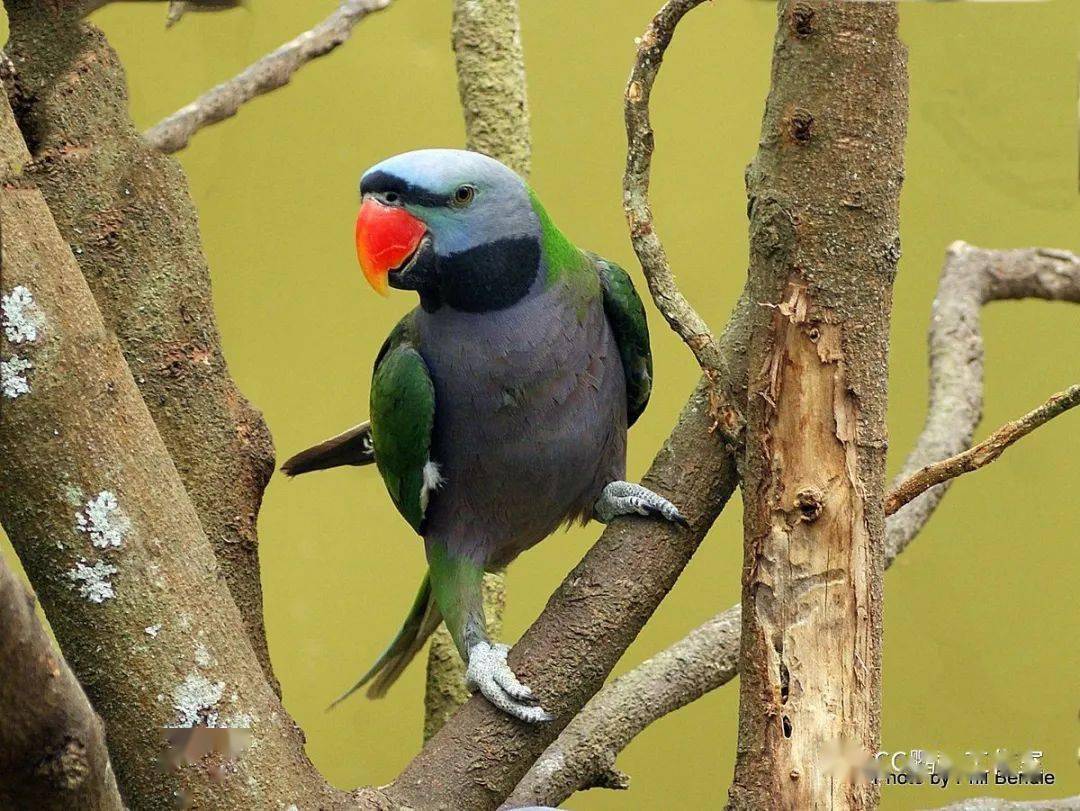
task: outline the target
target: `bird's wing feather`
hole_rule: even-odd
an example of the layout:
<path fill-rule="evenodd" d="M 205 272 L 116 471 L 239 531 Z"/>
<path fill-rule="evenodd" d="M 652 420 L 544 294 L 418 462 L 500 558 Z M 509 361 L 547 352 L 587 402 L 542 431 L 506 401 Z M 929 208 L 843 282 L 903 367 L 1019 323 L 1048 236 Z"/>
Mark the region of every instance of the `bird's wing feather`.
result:
<path fill-rule="evenodd" d="M 435 409 L 434 387 L 426 364 L 413 343 L 411 319 L 407 316 L 390 335 L 377 358 L 372 382 L 370 409 L 373 441 L 376 465 L 398 510 L 417 532 L 422 532 L 423 519 L 432 492 L 430 448 Z"/>
<path fill-rule="evenodd" d="M 645 409 L 651 395 L 653 367 L 648 328 L 644 307 L 628 274 L 619 266 L 598 256 L 592 255 L 593 260 L 602 284 L 604 310 L 618 346 L 626 380 L 628 426 L 632 425 Z"/>

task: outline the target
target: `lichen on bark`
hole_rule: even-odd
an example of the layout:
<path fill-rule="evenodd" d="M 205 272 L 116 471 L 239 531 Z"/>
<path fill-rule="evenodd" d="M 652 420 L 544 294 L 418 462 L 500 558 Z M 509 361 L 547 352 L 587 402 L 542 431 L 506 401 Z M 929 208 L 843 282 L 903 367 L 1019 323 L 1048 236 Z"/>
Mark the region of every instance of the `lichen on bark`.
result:
<path fill-rule="evenodd" d="M 44 4 L 27 0 L 5 0 L 12 34 L 6 50 L 12 68 L 3 77 L 19 125 L 32 154 L 23 171 L 44 196 L 63 237 L 70 245 L 108 328 L 115 333 L 145 401 L 195 507 L 267 676 L 275 687 L 264 631 L 256 527 L 261 498 L 275 463 L 270 434 L 260 413 L 247 402 L 229 376 L 213 309 L 209 273 L 186 180 L 178 164 L 144 144 L 129 118 L 124 70 L 100 31 L 80 19 L 78 4 Z"/>
<path fill-rule="evenodd" d="M 32 289 L 48 326 L 35 345 L 34 394 L 5 405 L 0 427 L 0 519 L 44 607 L 59 644 L 108 729 L 110 750 L 120 790 L 131 808 L 164 808 L 179 799 L 195 806 L 234 809 L 329 804 L 337 795 L 306 760 L 302 735 L 270 687 L 219 570 L 215 555 L 112 332 L 106 328 L 85 280 L 40 193 L 26 177 L 12 177 L 30 158 L 6 100 L 0 97 L 0 163 L 6 176 L 0 204 L 4 281 Z M 193 667 L 224 686 L 221 709 L 250 717 L 255 744 L 241 760 L 225 763 L 211 759 L 177 770 L 164 770 L 159 760 L 164 744 L 161 729 L 180 721 L 169 697 Z M 93 534 L 80 530 L 101 524 L 113 502 L 94 494 L 111 493 L 128 521 L 120 544 L 95 545 Z M 108 575 L 108 585 L 86 593 L 67 575 L 80 564 Z M 81 527 L 76 517 L 89 499 L 94 503 L 94 520 Z M 200 665 L 199 646 L 213 655 Z M 161 625 L 154 636 L 145 633 L 152 622 Z"/>

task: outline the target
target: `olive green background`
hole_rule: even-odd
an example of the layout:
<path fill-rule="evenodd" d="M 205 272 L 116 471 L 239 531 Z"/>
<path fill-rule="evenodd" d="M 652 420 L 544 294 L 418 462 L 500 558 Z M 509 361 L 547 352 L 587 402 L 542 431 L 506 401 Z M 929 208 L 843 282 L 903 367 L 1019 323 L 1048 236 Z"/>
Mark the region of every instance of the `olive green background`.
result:
<path fill-rule="evenodd" d="M 202 132 L 180 156 L 197 203 L 227 358 L 240 387 L 266 414 L 281 458 L 365 418 L 371 360 L 386 333 L 414 300 L 401 292 L 383 301 L 367 288 L 356 265 L 351 235 L 360 171 L 389 154 L 420 147 L 462 145 L 463 133 L 449 41 L 450 1 L 402 0 L 359 25 L 348 44 L 301 71 L 289 86 L 243 108 L 238 117 Z M 1080 414 L 1068 414 L 1011 450 L 1003 461 L 958 483 L 932 522 L 887 575 L 883 749 L 941 749 L 963 763 L 965 750 L 1042 749 L 1057 786 L 989 791 L 1020 800 L 1080 793 L 1077 498 Z M 911 111 L 902 212 L 903 258 L 896 288 L 893 334 L 890 472 L 895 471 L 921 428 L 927 387 L 925 333 L 944 249 L 955 238 L 990 247 L 1044 245 L 1080 250 L 1080 198 L 1077 193 L 1077 61 L 1080 9 L 1073 0 L 1040 3 L 903 3 L 902 32 L 910 50 Z M 415 664 L 382 702 L 356 697 L 329 714 L 324 707 L 368 666 L 399 626 L 425 565 L 421 546 L 394 510 L 373 469 L 348 469 L 270 483 L 260 523 L 267 624 L 287 707 L 307 732 L 310 756 L 340 786 L 389 782 L 419 745 L 424 667 Z M 683 22 L 655 91 L 655 212 L 682 289 L 717 331 L 743 282 L 747 253 L 743 169 L 754 152 L 768 80 L 775 4 L 758 0 L 722 0 L 697 9 Z M 620 97 L 639 34 L 660 0 L 521 0 L 534 140 L 533 185 L 570 238 L 623 264 L 643 287 L 622 220 L 619 186 L 625 151 Z M 134 119 L 145 127 L 323 17 L 334 2 L 252 0 L 243 10 L 187 16 L 172 31 L 163 30 L 165 4 L 119 3 L 95 15 L 127 65 Z M 567 802 L 574 809 L 719 807 L 733 773 L 738 686 L 730 685 L 648 729 L 618 760 L 633 779 L 629 793 L 590 791 Z M 984 313 L 987 344 L 986 431 L 1080 378 L 1080 308 L 1023 301 L 993 305 Z M 738 598 L 742 524 L 734 500 L 673 592 L 619 665 L 621 673 Z M 651 406 L 630 436 L 630 477 L 641 475 L 697 378 L 692 358 L 651 307 L 657 383 Z M 507 639 L 516 639 L 599 531 L 593 526 L 556 535 L 515 563 L 508 576 Z M 884 808 L 926 808 L 976 793 L 974 789 L 887 787 Z"/>

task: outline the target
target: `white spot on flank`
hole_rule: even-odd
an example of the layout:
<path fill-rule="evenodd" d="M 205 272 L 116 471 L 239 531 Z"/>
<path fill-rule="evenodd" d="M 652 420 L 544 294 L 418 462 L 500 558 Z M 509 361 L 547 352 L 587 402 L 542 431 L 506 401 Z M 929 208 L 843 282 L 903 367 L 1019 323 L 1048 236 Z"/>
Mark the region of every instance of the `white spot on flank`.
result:
<path fill-rule="evenodd" d="M 36 305 L 30 292 L 25 286 L 20 285 L 15 287 L 9 295 L 0 297 L 0 310 L 2 310 L 2 323 L 5 336 L 10 343 L 17 344 L 33 342 L 37 340 L 38 330 L 42 325 L 44 320 L 42 313 Z"/>
<path fill-rule="evenodd" d="M 422 469 L 422 482 L 420 496 L 420 504 L 422 513 L 426 512 L 431 493 L 439 489 L 445 481 L 441 474 L 438 464 L 429 459 Z"/>
<path fill-rule="evenodd" d="M 119 571 L 116 567 L 99 560 L 92 566 L 88 565 L 83 559 L 76 563 L 75 568 L 67 572 L 68 578 L 77 585 L 80 594 L 88 600 L 95 603 L 102 603 L 106 600 L 115 597 L 115 591 L 109 577 Z"/>
<path fill-rule="evenodd" d="M 145 633 L 151 637 L 156 637 L 162 628 L 162 624 L 161 623 L 149 626 L 144 629 Z"/>
<path fill-rule="evenodd" d="M 33 368 L 33 364 L 29 361 L 14 354 L 8 361 L 0 361 L 0 386 L 3 392 L 3 396 L 10 399 L 14 399 L 22 395 L 30 393 L 29 383 L 25 373 Z"/>
<path fill-rule="evenodd" d="M 121 547 L 125 534 L 130 530 L 130 522 L 119 507 L 115 493 L 106 490 L 87 501 L 86 506 L 76 514 L 76 530 L 90 535 L 92 544 L 96 547 L 104 549 Z"/>
<path fill-rule="evenodd" d="M 200 724 L 207 726 L 215 726 L 217 722 L 217 713 L 216 706 L 224 691 L 224 682 L 211 682 L 206 676 L 193 671 L 178 685 L 172 690 L 173 706 L 178 713 L 177 728 L 190 727 Z"/>

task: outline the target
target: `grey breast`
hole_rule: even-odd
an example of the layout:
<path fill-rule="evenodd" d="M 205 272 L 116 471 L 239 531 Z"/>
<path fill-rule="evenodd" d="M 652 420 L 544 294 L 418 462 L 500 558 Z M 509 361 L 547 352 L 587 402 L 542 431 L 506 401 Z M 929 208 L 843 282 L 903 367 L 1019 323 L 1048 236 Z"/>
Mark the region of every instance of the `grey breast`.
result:
<path fill-rule="evenodd" d="M 490 566 L 502 565 L 555 530 L 561 522 L 589 513 L 604 484 L 623 475 L 625 462 L 625 384 L 618 352 L 598 297 L 582 317 L 553 290 L 532 295 L 506 310 L 480 314 L 461 313 L 444 307 L 434 313 L 416 312 L 421 350 L 435 383 L 436 413 L 432 453 L 446 480 L 428 510 L 424 535 Z"/>

